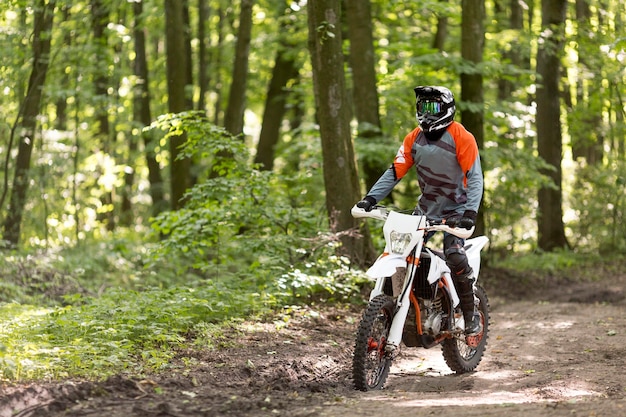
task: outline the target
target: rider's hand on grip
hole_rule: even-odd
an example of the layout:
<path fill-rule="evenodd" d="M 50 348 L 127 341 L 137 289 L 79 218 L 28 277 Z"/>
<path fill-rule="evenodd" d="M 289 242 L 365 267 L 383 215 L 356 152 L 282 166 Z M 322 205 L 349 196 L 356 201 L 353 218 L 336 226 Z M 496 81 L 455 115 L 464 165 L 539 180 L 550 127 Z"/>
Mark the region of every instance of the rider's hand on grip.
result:
<path fill-rule="evenodd" d="M 356 206 L 363 209 L 367 212 L 370 212 L 375 204 L 376 204 L 376 200 L 370 196 L 366 196 L 366 197 L 357 203 Z"/>
<path fill-rule="evenodd" d="M 475 226 L 475 222 L 477 214 L 475 211 L 470 210 L 466 210 L 463 215 L 454 215 L 444 220 L 446 225 L 452 228 L 461 228 L 470 229 Z"/>
<path fill-rule="evenodd" d="M 469 230 L 473 227 L 474 227 L 477 215 L 476 211 L 470 210 L 466 210 L 463 215 L 457 223 L 456 227 L 459 227 L 464 228 Z"/>

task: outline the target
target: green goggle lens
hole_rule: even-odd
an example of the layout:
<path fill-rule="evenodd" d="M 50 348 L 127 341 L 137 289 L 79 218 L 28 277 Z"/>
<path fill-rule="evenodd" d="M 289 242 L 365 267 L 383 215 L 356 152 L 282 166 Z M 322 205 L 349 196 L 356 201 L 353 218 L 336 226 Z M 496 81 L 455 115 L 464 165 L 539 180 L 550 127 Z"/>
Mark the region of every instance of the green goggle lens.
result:
<path fill-rule="evenodd" d="M 442 103 L 433 101 L 424 101 L 419 103 L 418 108 L 419 113 L 430 114 L 435 114 L 440 112 L 442 108 Z"/>

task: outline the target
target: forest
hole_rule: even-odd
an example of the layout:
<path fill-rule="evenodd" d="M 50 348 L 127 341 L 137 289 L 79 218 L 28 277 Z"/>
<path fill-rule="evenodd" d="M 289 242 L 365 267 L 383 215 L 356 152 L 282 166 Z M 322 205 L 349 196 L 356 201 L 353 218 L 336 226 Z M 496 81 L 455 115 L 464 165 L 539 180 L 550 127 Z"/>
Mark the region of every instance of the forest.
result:
<path fill-rule="evenodd" d="M 123 371 L 139 373 L 165 369 L 178 346 L 218 343 L 224 330 L 243 317 L 262 317 L 285 307 L 317 302 L 356 303 L 365 284 L 362 272 L 382 248 L 378 225 L 355 220 L 349 212 L 392 161 L 405 135 L 416 127 L 414 86 L 443 85 L 455 93 L 458 120 L 477 138 L 486 183 L 476 233 L 490 238 L 485 263 L 510 268 L 544 268 L 552 273 L 587 262 L 621 259 L 626 251 L 626 126 L 625 113 L 626 3 L 621 0 L 430 0 L 415 2 L 372 0 L 5 0 L 0 5 L 0 110 L 1 199 L 0 203 L 0 381 L 108 376 Z M 412 171 L 382 204 L 412 210 L 420 191 Z"/>

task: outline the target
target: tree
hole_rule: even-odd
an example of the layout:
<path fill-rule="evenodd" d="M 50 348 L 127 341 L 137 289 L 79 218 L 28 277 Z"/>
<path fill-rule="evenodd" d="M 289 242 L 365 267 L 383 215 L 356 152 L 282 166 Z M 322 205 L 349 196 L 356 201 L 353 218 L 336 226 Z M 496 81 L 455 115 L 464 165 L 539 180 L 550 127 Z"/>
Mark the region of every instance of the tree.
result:
<path fill-rule="evenodd" d="M 112 78 L 108 76 L 109 65 L 96 66 L 96 71 L 93 79 L 94 85 L 94 96 L 96 113 L 95 115 L 98 127 L 97 136 L 100 141 L 100 147 L 102 152 L 107 155 L 113 154 L 111 143 L 111 126 L 109 122 L 109 86 L 112 85 Z M 106 31 L 107 25 L 110 20 L 109 11 L 109 5 L 100 0 L 91 0 L 92 24 L 92 28 L 95 46 L 95 56 L 107 63 L 109 62 L 108 41 Z M 115 224 L 113 190 L 104 190 L 100 199 L 101 205 L 99 215 L 99 219 L 106 224 L 107 229 L 110 231 L 114 230 Z"/>
<path fill-rule="evenodd" d="M 29 186 L 29 172 L 36 133 L 37 119 L 40 112 L 43 91 L 50 62 L 51 31 L 53 26 L 55 0 L 38 0 L 34 12 L 34 24 L 32 48 L 33 52 L 33 62 L 26 96 L 24 100 L 22 120 L 18 130 L 21 130 L 17 157 L 15 161 L 15 173 L 13 181 L 8 213 L 3 226 L 4 233 L 3 238 L 12 246 L 17 246 L 20 235 L 22 218 L 26 203 L 26 199 Z"/>
<path fill-rule="evenodd" d="M 135 45 L 134 73 L 137 79 L 135 86 L 133 108 L 133 119 L 138 127 L 142 129 L 152 122 L 148 64 L 146 53 L 146 40 L 144 24 L 144 15 L 143 2 L 133 2 L 134 25 L 133 29 Z M 150 183 L 150 193 L 152 201 L 152 214 L 156 216 L 166 208 L 166 202 L 164 194 L 164 182 L 161 173 L 160 165 L 156 158 L 154 136 L 152 131 L 142 132 L 140 134 L 145 146 L 146 161 L 148 169 L 148 179 Z M 127 183 L 132 183 L 133 179 L 129 177 Z"/>
<path fill-rule="evenodd" d="M 462 0 L 462 57 L 471 64 L 471 70 L 461 73 L 461 100 L 464 105 L 461 110 L 461 118 L 464 125 L 476 138 L 479 148 L 484 148 L 483 79 L 480 67 L 483 58 L 485 9 L 484 0 Z M 476 234 L 484 234 L 484 216 L 479 211 L 476 228 Z"/>
<path fill-rule="evenodd" d="M 298 67 L 296 57 L 294 52 L 295 46 L 293 39 L 293 25 L 289 15 L 292 11 L 285 2 L 281 1 L 281 8 L 285 14 L 284 18 L 280 21 L 279 43 L 265 102 L 262 125 L 254 163 L 260 163 L 262 170 L 273 170 L 275 147 L 279 140 L 280 129 L 286 112 L 287 97 L 288 95 L 287 84 L 298 76 Z"/>
<path fill-rule="evenodd" d="M 209 86 L 209 67 L 210 57 L 208 49 L 209 43 L 206 31 L 207 26 L 210 15 L 210 9 L 208 0 L 198 0 L 198 20 L 197 24 L 198 30 L 198 40 L 199 44 L 198 49 L 198 76 L 199 98 L 197 108 L 199 110 L 204 110 L 206 105 L 206 96 Z"/>
<path fill-rule="evenodd" d="M 446 40 L 448 33 L 448 16 L 445 14 L 441 14 L 437 16 L 437 29 L 435 35 L 433 39 L 432 47 L 441 51 L 444 51 L 445 40 Z M 445 3 L 449 2 L 449 0 L 439 0 L 440 3 Z"/>
<path fill-rule="evenodd" d="M 235 59 L 233 69 L 227 108 L 225 115 L 224 126 L 228 132 L 236 136 L 243 133 L 244 114 L 246 101 L 245 99 L 248 74 L 249 51 L 251 38 L 252 22 L 252 9 L 254 2 L 253 0 L 242 0 L 240 14 L 235 53 Z"/>
<path fill-rule="evenodd" d="M 559 92 L 560 68 L 560 55 L 562 51 L 567 0 L 542 0 L 542 34 L 537 55 L 537 72 L 540 82 L 537 88 L 537 116 L 536 120 L 539 157 L 540 155 L 552 168 L 543 172 L 553 180 L 553 186 L 545 186 L 540 189 L 538 195 L 538 247 L 546 251 L 550 251 L 568 246 L 564 231 L 562 200 L 562 139 L 560 115 L 560 96 Z"/>
<path fill-rule="evenodd" d="M 194 108 L 203 110 L 214 124 L 241 134 L 244 112 L 262 116 L 256 161 L 277 172 L 272 187 L 303 191 L 291 203 L 308 207 L 325 191 L 322 152 L 316 123 L 329 124 L 315 112 L 314 81 L 303 58 L 308 54 L 303 27 L 307 0 L 227 2 L 217 0 L 124 1 L 120 0 L 57 1 L 50 39 L 53 52 L 33 131 L 35 136 L 19 239 L 49 245 L 71 243 L 106 232 L 106 226 L 145 223 L 163 208 L 159 201 L 178 207 L 190 185 L 208 175 L 202 165 L 215 166 L 213 158 L 192 153 L 193 161 L 178 160 L 178 145 L 189 140 L 183 136 L 163 138 L 157 130 L 138 132 L 165 112 L 181 113 Z M 413 106 L 406 93 L 417 84 L 457 86 L 459 117 L 478 138 L 487 178 L 484 209 L 494 245 L 538 245 L 522 237 L 537 218 L 536 198 L 549 173 L 537 155 L 536 102 L 540 101 L 539 119 L 546 116 L 544 98 L 560 96 L 561 128 L 573 150 L 556 152 L 548 164 L 558 168 L 562 158 L 575 157 L 565 165 L 576 177 L 562 175 L 562 211 L 568 213 L 564 231 L 576 238 L 611 225 L 602 221 L 621 211 L 617 201 L 593 201 L 573 191 L 585 190 L 591 197 L 611 188 L 619 195 L 623 174 L 626 88 L 623 60 L 626 35 L 623 1 L 573 0 L 567 1 L 566 30 L 559 33 L 560 89 L 541 90 L 553 81 L 539 76 L 551 66 L 544 62 L 553 49 L 551 29 L 541 25 L 540 1 L 494 0 L 477 7 L 474 1 L 427 0 L 420 2 L 341 0 L 343 61 L 324 62 L 323 72 L 348 63 L 345 82 L 347 97 L 341 104 L 355 133 L 362 191 L 380 175 L 408 128 L 415 125 Z M 29 84 L 32 64 L 33 19 L 39 0 L 0 2 L 0 20 L 4 29 L 0 41 L 0 108 L 6 117 L 0 125 L 0 153 L 3 157 L 0 233 L 8 215 L 17 216 L 10 203 L 17 162 L 23 163 L 27 152 L 18 140 L 25 133 L 25 106 L 35 91 Z M 404 207 L 415 203 L 416 182 L 408 180 L 394 189 L 393 202 Z M 484 44 L 481 34 L 468 26 L 477 12 L 486 12 Z M 540 132 L 542 156 L 549 145 L 544 121 Z M 249 15 L 253 24 L 248 41 L 245 34 Z M 542 47 L 539 68 L 532 52 Z M 546 190 L 542 190 L 542 211 L 550 210 L 544 206 Z M 254 135 L 245 145 L 257 146 Z M 482 93 L 471 90 L 482 83 Z"/>
<path fill-rule="evenodd" d="M 358 122 L 358 137 L 366 141 L 373 141 L 380 140 L 382 135 L 382 129 L 380 120 L 376 73 L 376 55 L 374 49 L 372 27 L 371 7 L 370 0 L 352 0 L 344 2 L 346 7 L 346 16 L 350 46 L 349 62 L 352 72 L 354 109 L 356 118 Z M 372 187 L 383 171 L 384 166 L 371 158 L 366 158 L 362 164 L 366 187 L 368 189 Z"/>
<path fill-rule="evenodd" d="M 360 197 L 360 190 L 353 147 L 350 133 L 348 100 L 345 84 L 345 76 L 343 67 L 342 36 L 340 28 L 341 16 L 340 2 L 332 0 L 309 0 L 307 4 L 308 10 L 309 44 L 312 66 L 317 115 L 322 144 L 324 185 L 326 194 L 326 205 L 331 231 L 341 234 L 341 252 L 360 265 L 371 258 L 373 253 L 367 253 L 366 240 L 345 232 L 357 229 L 358 222 L 351 216 L 350 209 Z"/>
<path fill-rule="evenodd" d="M 509 0 L 507 1 L 496 1 L 494 6 L 495 10 L 496 20 L 502 25 L 501 30 L 511 29 L 512 34 L 505 38 L 507 41 L 501 53 L 505 61 L 510 63 L 516 70 L 529 67 L 528 59 L 528 55 L 525 51 L 530 48 L 525 43 L 526 36 L 523 31 L 524 27 L 524 8 L 522 3 L 518 0 Z M 498 80 L 498 98 L 501 100 L 509 100 L 515 88 L 520 86 L 512 80 L 510 77 L 503 77 Z M 508 42 L 508 37 L 513 37 L 517 40 L 514 42 Z M 508 8 L 500 3 L 508 3 Z M 506 10 L 510 11 L 506 20 Z"/>
<path fill-rule="evenodd" d="M 576 21 L 578 28 L 576 35 L 577 53 L 578 59 L 576 87 L 576 103 L 569 115 L 571 119 L 568 124 L 572 140 L 572 152 L 574 158 L 584 158 L 590 164 L 598 164 L 602 162 L 605 129 L 600 128 L 603 124 L 603 103 L 608 92 L 603 87 L 601 83 L 597 83 L 597 79 L 589 80 L 584 74 L 592 73 L 602 77 L 602 61 L 593 56 L 593 51 L 601 48 L 601 44 L 605 41 L 601 35 L 594 33 L 597 29 L 592 21 L 592 14 L 589 0 L 576 0 Z M 598 15 L 598 21 L 603 20 Z M 595 126 L 591 130 L 589 126 Z"/>
<path fill-rule="evenodd" d="M 188 56 L 185 44 L 184 3 L 178 0 L 165 0 L 167 70 L 168 100 L 169 112 L 174 113 L 179 113 L 186 110 L 189 102 L 186 96 L 186 89 L 188 77 L 187 67 L 191 64 L 187 61 Z M 185 141 L 184 134 L 170 138 L 171 204 L 172 209 L 176 210 L 184 205 L 183 196 L 191 184 L 190 177 L 190 160 L 186 158 L 179 158 L 180 148 Z"/>

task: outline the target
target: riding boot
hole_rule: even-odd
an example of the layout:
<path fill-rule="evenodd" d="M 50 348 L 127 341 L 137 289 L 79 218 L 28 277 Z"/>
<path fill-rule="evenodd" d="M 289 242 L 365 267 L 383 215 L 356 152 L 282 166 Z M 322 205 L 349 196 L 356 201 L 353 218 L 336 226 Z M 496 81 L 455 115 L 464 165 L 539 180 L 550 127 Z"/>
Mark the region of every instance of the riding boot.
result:
<path fill-rule="evenodd" d="M 474 279 L 472 278 L 473 272 L 464 249 L 464 241 L 456 236 L 450 234 L 444 237 L 444 250 L 447 264 L 450 269 L 460 300 L 460 304 L 465 320 L 465 334 L 468 336 L 474 336 L 479 334 L 482 330 L 480 315 L 476 309 L 475 305 L 473 287 Z"/>
<path fill-rule="evenodd" d="M 471 269 L 462 276 L 455 277 L 455 282 L 458 290 L 460 301 L 460 305 L 463 312 L 465 324 L 465 332 L 466 336 L 477 336 L 482 330 L 482 325 L 480 317 L 480 314 L 476 308 L 473 287 L 474 279 L 470 278 L 473 272 Z"/>

